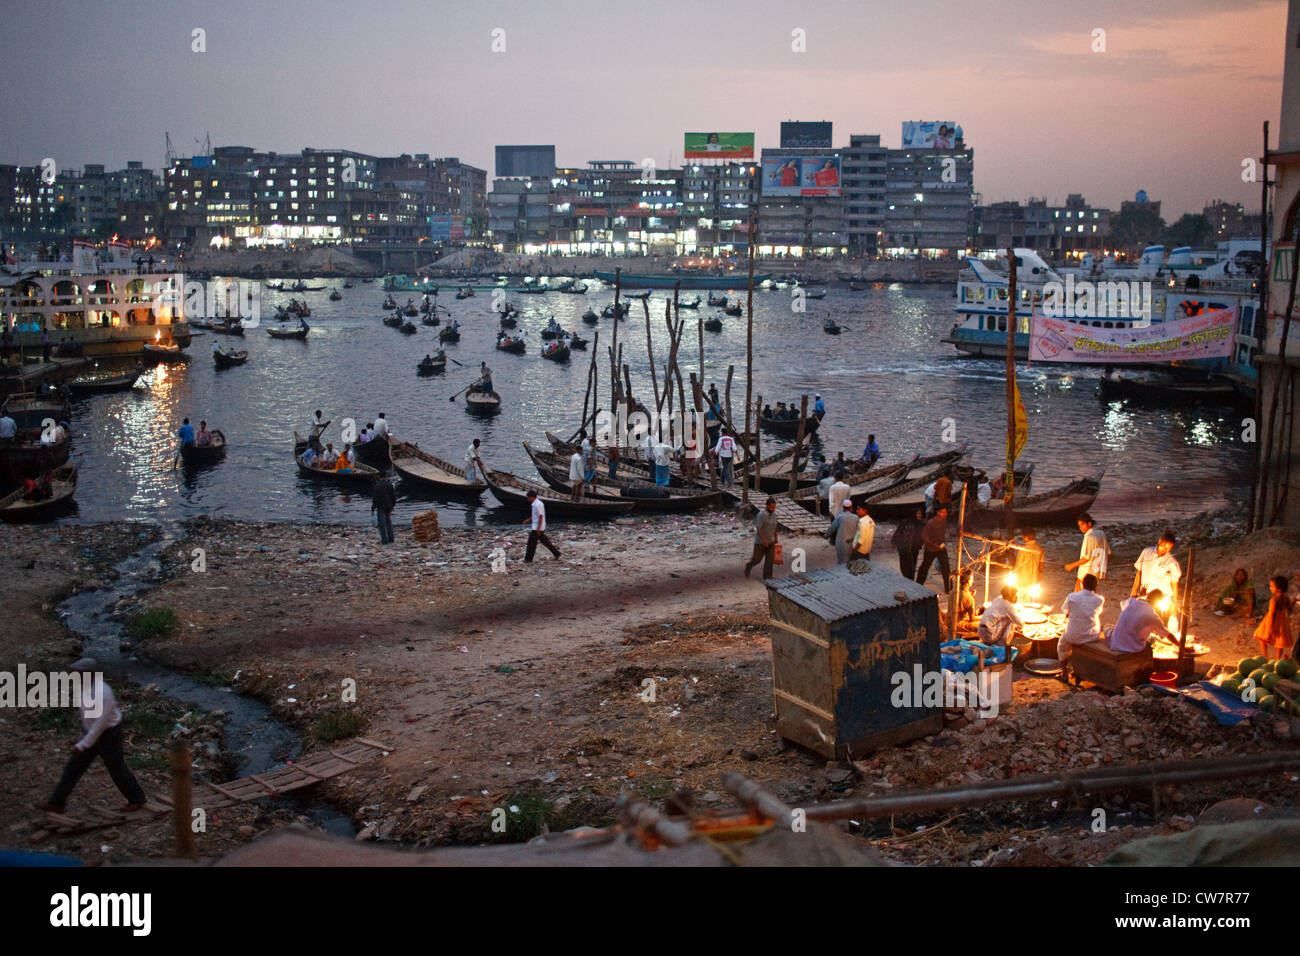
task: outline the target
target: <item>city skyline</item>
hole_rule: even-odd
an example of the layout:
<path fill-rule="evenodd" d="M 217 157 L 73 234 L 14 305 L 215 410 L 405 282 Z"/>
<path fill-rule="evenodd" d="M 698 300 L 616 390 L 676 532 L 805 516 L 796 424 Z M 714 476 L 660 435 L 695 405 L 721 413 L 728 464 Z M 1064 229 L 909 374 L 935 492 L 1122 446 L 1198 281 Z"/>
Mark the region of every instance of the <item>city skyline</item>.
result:
<path fill-rule="evenodd" d="M 581 166 L 598 159 L 654 160 L 662 169 L 681 166 L 682 133 L 700 129 L 755 131 L 757 148 L 778 146 L 781 120 L 831 120 L 836 148 L 846 146 L 850 135 L 880 133 L 883 145 L 896 146 L 902 121 L 943 119 L 960 123 L 978 158 L 975 187 L 986 203 L 1078 193 L 1113 209 L 1140 189 L 1163 201 L 1167 221 L 1217 198 L 1258 207 L 1259 185 L 1242 181 L 1242 160 L 1261 155 L 1260 122 L 1279 113 L 1284 3 L 1265 0 L 1225 12 L 1208 1 L 1139 10 L 1107 0 L 1083 12 L 1044 10 L 1019 2 L 998 5 L 996 17 L 955 4 L 872 11 L 833 1 L 787 12 L 774 3 L 702 9 L 662 4 L 663 17 L 569 1 L 534 10 L 489 3 L 469 10 L 394 4 L 360 14 L 347 3 L 320 3 L 314 18 L 243 3 L 191 11 L 148 1 L 94 31 L 49 29 L 34 39 L 11 30 L 0 42 L 13 77 L 0 117 L 17 135 L 0 161 L 34 165 L 49 155 L 64 169 L 97 162 L 118 169 L 131 159 L 162 170 L 165 130 L 183 156 L 203 141 L 289 152 L 308 146 L 351 149 L 375 155 L 414 153 L 457 157 L 492 174 L 495 144 L 554 142 L 558 166 Z M 702 58 L 694 34 L 735 38 L 736 52 Z M 94 4 L 61 5 L 54 19 L 68 28 L 95 15 Z M 151 60 L 122 72 L 121 51 L 143 42 Z M 53 55 L 76 67 L 46 75 Z M 572 32 L 582 24 L 587 46 L 574 47 Z M 1096 29 L 1104 30 L 1105 51 L 1093 52 Z"/>

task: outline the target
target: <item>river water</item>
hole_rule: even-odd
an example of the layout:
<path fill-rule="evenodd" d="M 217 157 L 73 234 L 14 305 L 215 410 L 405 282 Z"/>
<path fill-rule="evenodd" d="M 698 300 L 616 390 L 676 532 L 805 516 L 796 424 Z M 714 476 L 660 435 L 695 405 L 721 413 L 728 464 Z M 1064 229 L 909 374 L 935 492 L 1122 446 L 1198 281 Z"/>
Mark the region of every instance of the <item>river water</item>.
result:
<path fill-rule="evenodd" d="M 459 464 L 471 438 L 480 437 L 488 466 L 536 478 L 520 440 L 545 447 L 544 429 L 571 434 L 581 415 L 590 352 L 576 352 L 568 365 L 541 359 L 539 333 L 548 314 L 590 340 L 599 330 L 602 398 L 607 405 L 610 319 L 593 328 L 580 322 L 582 311 L 612 303 L 613 290 L 591 280 L 588 295 L 509 296 L 522 311 L 518 330 L 527 331 L 528 353 L 517 357 L 493 349 L 497 325 L 488 291 L 458 302 L 449 287 L 438 299 L 462 325 L 462 340 L 446 348 L 452 360 L 445 375 L 417 378 L 415 364 L 437 346 L 437 329 L 420 325 L 412 337 L 382 325 L 384 293 L 378 282 L 344 290 L 341 302 L 329 302 L 325 292 L 304 293 L 313 311 L 308 341 L 275 341 L 258 328 L 241 339 L 219 336 L 224 346 L 249 350 L 247 365 L 217 372 L 209 358 L 210 336 L 195 337 L 190 366 L 160 367 L 147 388 L 80 401 L 73 408 L 74 461 L 80 470 L 76 512 L 65 520 L 88 522 L 151 517 L 164 521 L 202 514 L 252 520 L 369 521 L 369 498 L 298 477 L 292 454 L 292 431 L 306 432 L 314 408 L 335 422 L 324 437 L 338 442 L 341 419 L 352 417 L 360 427 L 384 411 L 396 436 Z M 968 359 L 939 341 L 954 322 L 952 289 L 880 284 L 860 293 L 838 288 L 796 313 L 790 292 L 755 292 L 754 351 L 755 391 L 770 403 L 820 393 L 829 408 L 820 435 L 822 451 L 859 455 L 869 432 L 875 432 L 885 463 L 944 450 L 944 438 L 970 442 L 973 463 L 997 472 L 1005 444 L 1004 366 L 1000 360 Z M 1176 519 L 1244 500 L 1249 446 L 1241 443 L 1243 411 L 1217 406 L 1155 410 L 1103 403 L 1095 396 L 1097 370 L 1021 364 L 1018 377 L 1028 417 L 1028 443 L 1021 459 L 1036 462 L 1034 492 L 1104 468 L 1106 474 L 1094 512 L 1100 521 Z M 726 317 L 722 333 L 704 332 L 706 380 L 723 388 L 728 363 L 737 366 L 731 400 L 740 415 L 744 399 L 745 319 Z M 223 463 L 195 473 L 173 468 L 175 430 L 184 416 L 224 431 L 231 445 Z M 639 302 L 620 328 L 619 338 L 638 398 L 652 405 L 645 327 Z M 453 394 L 474 379 L 480 360 L 488 361 L 505 409 L 491 420 L 473 417 Z M 510 521 L 488 492 L 478 505 L 432 501 L 444 524 Z M 684 376 L 698 367 L 696 322 L 719 311 L 706 306 L 689 313 L 681 363 Z M 655 292 L 649 306 L 661 375 L 667 347 L 663 292 Z M 277 326 L 273 309 L 291 296 L 267 290 L 262 297 L 262 327 Z M 398 520 L 432 506 L 399 487 Z M 846 327 L 839 337 L 821 331 L 827 316 Z M 782 445 L 764 436 L 764 453 Z"/>

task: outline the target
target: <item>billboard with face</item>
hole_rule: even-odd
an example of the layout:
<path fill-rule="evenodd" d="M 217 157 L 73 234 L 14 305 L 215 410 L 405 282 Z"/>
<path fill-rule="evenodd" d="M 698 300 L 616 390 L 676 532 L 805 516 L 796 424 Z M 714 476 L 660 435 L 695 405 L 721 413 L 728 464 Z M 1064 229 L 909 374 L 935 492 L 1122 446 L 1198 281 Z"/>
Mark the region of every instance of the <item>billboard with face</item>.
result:
<path fill-rule="evenodd" d="M 840 157 L 836 155 L 799 155 L 778 154 L 764 156 L 762 160 L 762 193 L 766 196 L 813 196 L 836 197 L 841 195 Z"/>
<path fill-rule="evenodd" d="M 684 155 L 686 159 L 753 159 L 755 133 L 719 132 L 687 132 L 685 136 Z"/>
<path fill-rule="evenodd" d="M 902 124 L 902 148 L 923 148 L 946 149 L 955 148 L 956 132 L 957 127 L 953 122 L 933 121 L 907 121 Z"/>

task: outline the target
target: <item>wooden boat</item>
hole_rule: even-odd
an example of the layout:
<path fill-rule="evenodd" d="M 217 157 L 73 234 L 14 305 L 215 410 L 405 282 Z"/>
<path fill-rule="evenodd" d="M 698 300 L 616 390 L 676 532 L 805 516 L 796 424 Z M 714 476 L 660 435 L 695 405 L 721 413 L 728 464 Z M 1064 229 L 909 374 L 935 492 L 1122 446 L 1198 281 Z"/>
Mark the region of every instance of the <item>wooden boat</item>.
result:
<path fill-rule="evenodd" d="M 245 364 L 248 359 L 248 354 L 247 350 L 229 351 L 220 350 L 213 353 L 214 363 L 218 369 L 224 369 L 239 365 Z"/>
<path fill-rule="evenodd" d="M 665 274 L 636 274 L 622 273 L 620 280 L 623 287 L 661 289 L 672 289 L 677 286 L 686 289 L 729 289 L 737 284 L 738 278 L 736 274 L 712 275 L 688 271 L 679 273 Z M 616 273 L 609 271 L 593 270 L 593 276 L 606 283 L 612 284 L 616 283 Z M 756 274 L 753 279 L 756 285 L 771 279 L 773 274 Z"/>
<path fill-rule="evenodd" d="M 399 328 L 399 332 L 406 335 L 415 334 L 417 331 L 416 325 L 408 321 L 402 324 Z"/>
<path fill-rule="evenodd" d="M 390 295 L 387 295 L 381 307 L 386 310 L 394 310 L 398 308 L 396 300 Z"/>
<path fill-rule="evenodd" d="M 1035 527 L 1073 523 L 1078 516 L 1088 511 L 1097 497 L 1104 471 L 1078 479 L 1052 491 L 1034 495 L 1016 495 L 1011 503 L 1015 524 L 1020 527 Z M 968 494 L 965 517 L 966 527 L 989 528 L 1004 524 L 1004 500 L 995 498 L 983 507 L 972 505 Z"/>
<path fill-rule="evenodd" d="M 336 289 L 330 291 L 330 293 L 328 297 L 330 301 L 338 301 L 342 299 L 342 294 Z"/>
<path fill-rule="evenodd" d="M 723 327 L 723 323 L 722 319 L 716 316 L 711 316 L 704 321 L 703 326 L 705 330 L 712 332 L 721 332 Z"/>
<path fill-rule="evenodd" d="M 191 356 L 176 345 L 164 346 L 153 344 L 145 344 L 142 348 L 142 360 L 146 365 L 164 363 L 169 364 L 186 363 L 190 361 Z"/>
<path fill-rule="evenodd" d="M 580 295 L 585 295 L 588 290 L 587 284 L 579 285 L 570 283 L 560 286 L 557 291 L 567 294 Z"/>
<path fill-rule="evenodd" d="M 400 328 L 403 323 L 403 319 L 400 313 L 382 318 L 382 323 L 387 326 L 394 328 Z"/>
<path fill-rule="evenodd" d="M 227 441 L 222 431 L 215 429 L 211 431 L 212 437 L 210 444 L 203 446 L 192 443 L 182 446 L 180 450 L 180 457 L 185 466 L 189 468 L 203 467 L 217 463 L 224 457 L 227 449 Z"/>
<path fill-rule="evenodd" d="M 585 351 L 589 341 L 572 333 L 567 333 L 563 341 L 572 349 Z"/>
<path fill-rule="evenodd" d="M 1126 400 L 1145 405 L 1179 405 L 1211 402 L 1230 403 L 1237 399 L 1238 392 L 1230 383 L 1206 381 L 1185 381 L 1159 378 L 1104 376 L 1098 381 L 1097 394 L 1104 400 Z"/>
<path fill-rule="evenodd" d="M 850 282 L 849 285 L 850 290 L 857 292 L 866 291 L 867 287 L 866 285 Z"/>
<path fill-rule="evenodd" d="M 761 420 L 761 426 L 774 434 L 791 437 L 798 437 L 799 418 L 783 419 L 774 418 L 763 416 Z M 820 419 L 813 415 L 809 415 L 806 420 L 805 429 L 805 436 L 815 433 L 820 425 Z"/>
<path fill-rule="evenodd" d="M 543 358 L 558 362 L 567 361 L 570 359 L 571 350 L 567 344 L 556 342 L 553 343 L 543 348 L 541 354 Z"/>
<path fill-rule="evenodd" d="M 198 319 L 189 319 L 188 323 L 193 330 L 211 330 L 213 326 L 213 323 L 209 321 Z"/>
<path fill-rule="evenodd" d="M 711 307 L 725 307 L 728 303 L 728 296 L 724 294 L 715 297 L 711 292 L 707 298 L 707 304 Z"/>
<path fill-rule="evenodd" d="M 231 335 L 243 337 L 244 333 L 244 328 L 241 322 L 216 323 L 215 322 L 210 325 L 210 330 L 216 334 Z"/>
<path fill-rule="evenodd" d="M 677 309 L 686 309 L 693 310 L 698 309 L 701 303 L 701 298 L 697 295 L 692 301 L 679 301 L 677 305 Z"/>
<path fill-rule="evenodd" d="M 618 318 L 626 318 L 630 310 L 630 306 L 624 302 L 619 302 L 617 308 L 612 304 L 605 307 L 602 311 L 602 318 L 616 318 L 616 312 Z"/>
<path fill-rule="evenodd" d="M 300 328 L 293 330 L 267 328 L 266 332 L 274 339 L 295 339 L 306 340 L 309 331 L 309 328 Z"/>
<path fill-rule="evenodd" d="M 589 308 L 581 317 L 584 323 L 593 325 L 598 324 L 600 316 L 593 310 Z"/>
<path fill-rule="evenodd" d="M 514 336 L 503 334 L 499 334 L 495 347 L 499 350 L 516 354 L 524 354 L 525 350 L 524 336 Z"/>
<path fill-rule="evenodd" d="M 358 485 L 371 486 L 380 476 L 380 472 L 376 469 L 357 460 L 352 467 L 351 472 L 339 472 L 331 468 L 327 469 L 314 467 L 304 464 L 301 453 L 295 452 L 294 457 L 300 473 L 304 476 L 316 480 L 329 480 L 348 485 Z M 299 438 L 295 432 L 295 441 Z"/>
<path fill-rule="evenodd" d="M 810 290 L 804 290 L 804 298 L 812 300 L 819 300 L 824 298 L 827 293 L 825 289 L 814 292 Z"/>
<path fill-rule="evenodd" d="M 446 327 L 439 330 L 439 342 L 458 342 L 461 336 L 458 328 L 452 327 Z"/>
<path fill-rule="evenodd" d="M 909 472 L 905 480 L 858 503 L 865 504 L 874 520 L 897 520 L 907 517 L 915 510 L 924 507 L 924 491 L 933 482 L 943 475 L 950 475 L 958 461 L 968 453 L 964 445 L 958 452 L 955 459 L 936 465 L 922 465 L 919 461 Z M 954 481 L 954 490 L 959 493 L 959 487 Z"/>
<path fill-rule="evenodd" d="M 523 286 L 508 290 L 518 294 L 531 295 L 542 295 L 549 291 L 545 286 Z"/>
<path fill-rule="evenodd" d="M 27 478 L 36 478 L 66 463 L 69 459 L 71 443 L 70 437 L 52 444 L 42 444 L 40 439 L 42 430 L 39 426 L 34 428 L 19 429 L 13 442 L 0 446 L 0 479 L 10 485 L 16 484 Z"/>
<path fill-rule="evenodd" d="M 517 327 L 517 318 L 515 313 L 506 313 L 501 316 L 500 321 L 501 328 L 513 328 Z"/>
<path fill-rule="evenodd" d="M 342 287 L 345 289 L 350 289 L 354 288 L 354 283 L 350 280 L 344 280 Z"/>
<path fill-rule="evenodd" d="M 304 281 L 298 280 L 287 290 L 293 292 L 323 291 L 326 287 L 325 285 L 315 286 L 307 286 Z"/>
<path fill-rule="evenodd" d="M 851 485 L 850 497 L 853 499 L 855 506 L 870 497 L 904 481 L 913 467 L 912 462 L 878 467 L 863 474 Z M 793 500 L 808 510 L 814 512 L 825 511 L 826 505 L 823 501 L 819 506 L 819 488 L 815 486 L 796 490 Z"/>
<path fill-rule="evenodd" d="M 634 502 L 596 500 L 589 498 L 575 502 L 567 495 L 563 495 L 542 484 L 530 481 L 509 473 L 488 470 L 485 479 L 490 490 L 501 504 L 513 510 L 528 512 L 531 506 L 526 494 L 531 490 L 544 502 L 548 519 L 558 517 L 565 518 L 594 519 L 614 517 L 628 513 L 636 506 Z"/>
<path fill-rule="evenodd" d="M 417 365 L 417 374 L 420 376 L 430 376 L 445 371 L 447 361 L 444 353 L 440 351 L 437 356 L 423 360 Z"/>
<path fill-rule="evenodd" d="M 833 320 L 827 319 L 823 326 L 823 331 L 829 334 L 838 335 L 842 333 L 842 328 L 836 324 Z"/>
<path fill-rule="evenodd" d="M 441 321 L 437 315 L 432 313 L 424 316 L 421 319 L 422 324 L 429 327 L 434 327 L 440 325 Z"/>
<path fill-rule="evenodd" d="M 465 470 L 421 450 L 416 444 L 405 442 L 393 442 L 390 438 L 389 453 L 393 468 L 402 476 L 403 482 L 424 490 L 450 495 L 478 497 L 487 486 L 481 479 L 471 482 L 467 479 Z"/>
<path fill-rule="evenodd" d="M 391 464 L 388 441 L 373 438 L 365 443 L 359 441 L 353 444 L 354 459 L 358 462 L 380 470 L 386 470 Z"/>
<path fill-rule="evenodd" d="M 548 327 L 541 330 L 540 337 L 545 340 L 562 339 L 567 333 L 562 326 L 558 326 L 552 327 Z"/>
<path fill-rule="evenodd" d="M 427 315 L 436 313 L 436 305 L 433 304 L 427 296 L 425 296 L 420 306 L 419 310 L 422 315 Z"/>
<path fill-rule="evenodd" d="M 302 318 L 309 317 L 312 313 L 310 308 L 303 302 L 299 302 L 295 300 L 287 307 L 287 311 L 296 316 Z"/>
<path fill-rule="evenodd" d="M 41 428 L 45 419 L 53 419 L 57 422 L 65 421 L 69 417 L 70 409 L 69 400 L 56 394 L 46 395 L 14 394 L 5 399 L 0 406 L 0 411 L 12 417 L 19 428 Z"/>
<path fill-rule="evenodd" d="M 419 313 L 418 308 L 413 305 L 409 305 L 401 310 L 402 314 L 408 317 L 416 317 Z"/>
<path fill-rule="evenodd" d="M 638 299 L 643 301 L 648 300 L 652 293 L 652 290 L 646 290 L 638 293 L 625 292 L 624 297 L 628 299 Z"/>
<path fill-rule="evenodd" d="M 599 474 L 583 493 L 583 500 L 634 501 L 637 512 L 676 513 L 688 512 L 711 505 L 721 504 L 729 498 L 728 492 L 721 488 L 715 491 L 706 488 L 657 485 L 644 478 L 610 477 Z M 524 441 L 525 450 L 546 483 L 557 490 L 569 494 L 573 484 L 569 478 L 569 456 L 535 450 Z"/>
<path fill-rule="evenodd" d="M 476 414 L 490 415 L 499 412 L 502 402 L 499 393 L 493 391 L 487 394 L 477 391 L 470 391 L 465 394 L 467 411 Z"/>
<path fill-rule="evenodd" d="M 743 308 L 738 302 L 734 304 L 725 306 L 723 310 L 726 315 L 737 317 L 741 316 L 743 313 Z"/>
<path fill-rule="evenodd" d="M 56 514 L 71 501 L 75 493 L 77 484 L 77 470 L 74 465 L 65 464 L 55 469 L 51 482 L 51 497 L 30 501 L 26 499 L 24 490 L 20 488 L 0 500 L 0 519 L 11 522 L 42 520 Z"/>
<path fill-rule="evenodd" d="M 123 391 L 131 389 L 140 376 L 138 372 L 132 371 L 121 375 L 92 379 L 74 380 L 67 383 L 68 388 L 74 397 L 82 397 L 90 395 Z"/>

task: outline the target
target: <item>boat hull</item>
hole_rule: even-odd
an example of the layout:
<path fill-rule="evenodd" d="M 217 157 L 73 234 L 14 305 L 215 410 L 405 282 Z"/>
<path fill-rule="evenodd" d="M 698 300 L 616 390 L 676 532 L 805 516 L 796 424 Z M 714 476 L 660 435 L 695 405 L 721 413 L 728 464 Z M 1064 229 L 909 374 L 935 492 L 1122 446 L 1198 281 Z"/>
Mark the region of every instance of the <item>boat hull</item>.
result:
<path fill-rule="evenodd" d="M 733 289 L 746 286 L 748 281 L 745 275 L 737 274 L 714 276 L 686 274 L 677 275 L 635 274 L 623 273 L 618 280 L 624 288 L 646 288 L 671 289 L 679 285 L 684 289 Z M 616 280 L 615 273 L 596 270 L 593 274 L 602 281 L 612 285 Z M 771 279 L 772 274 L 755 274 L 753 279 L 755 286 Z"/>

